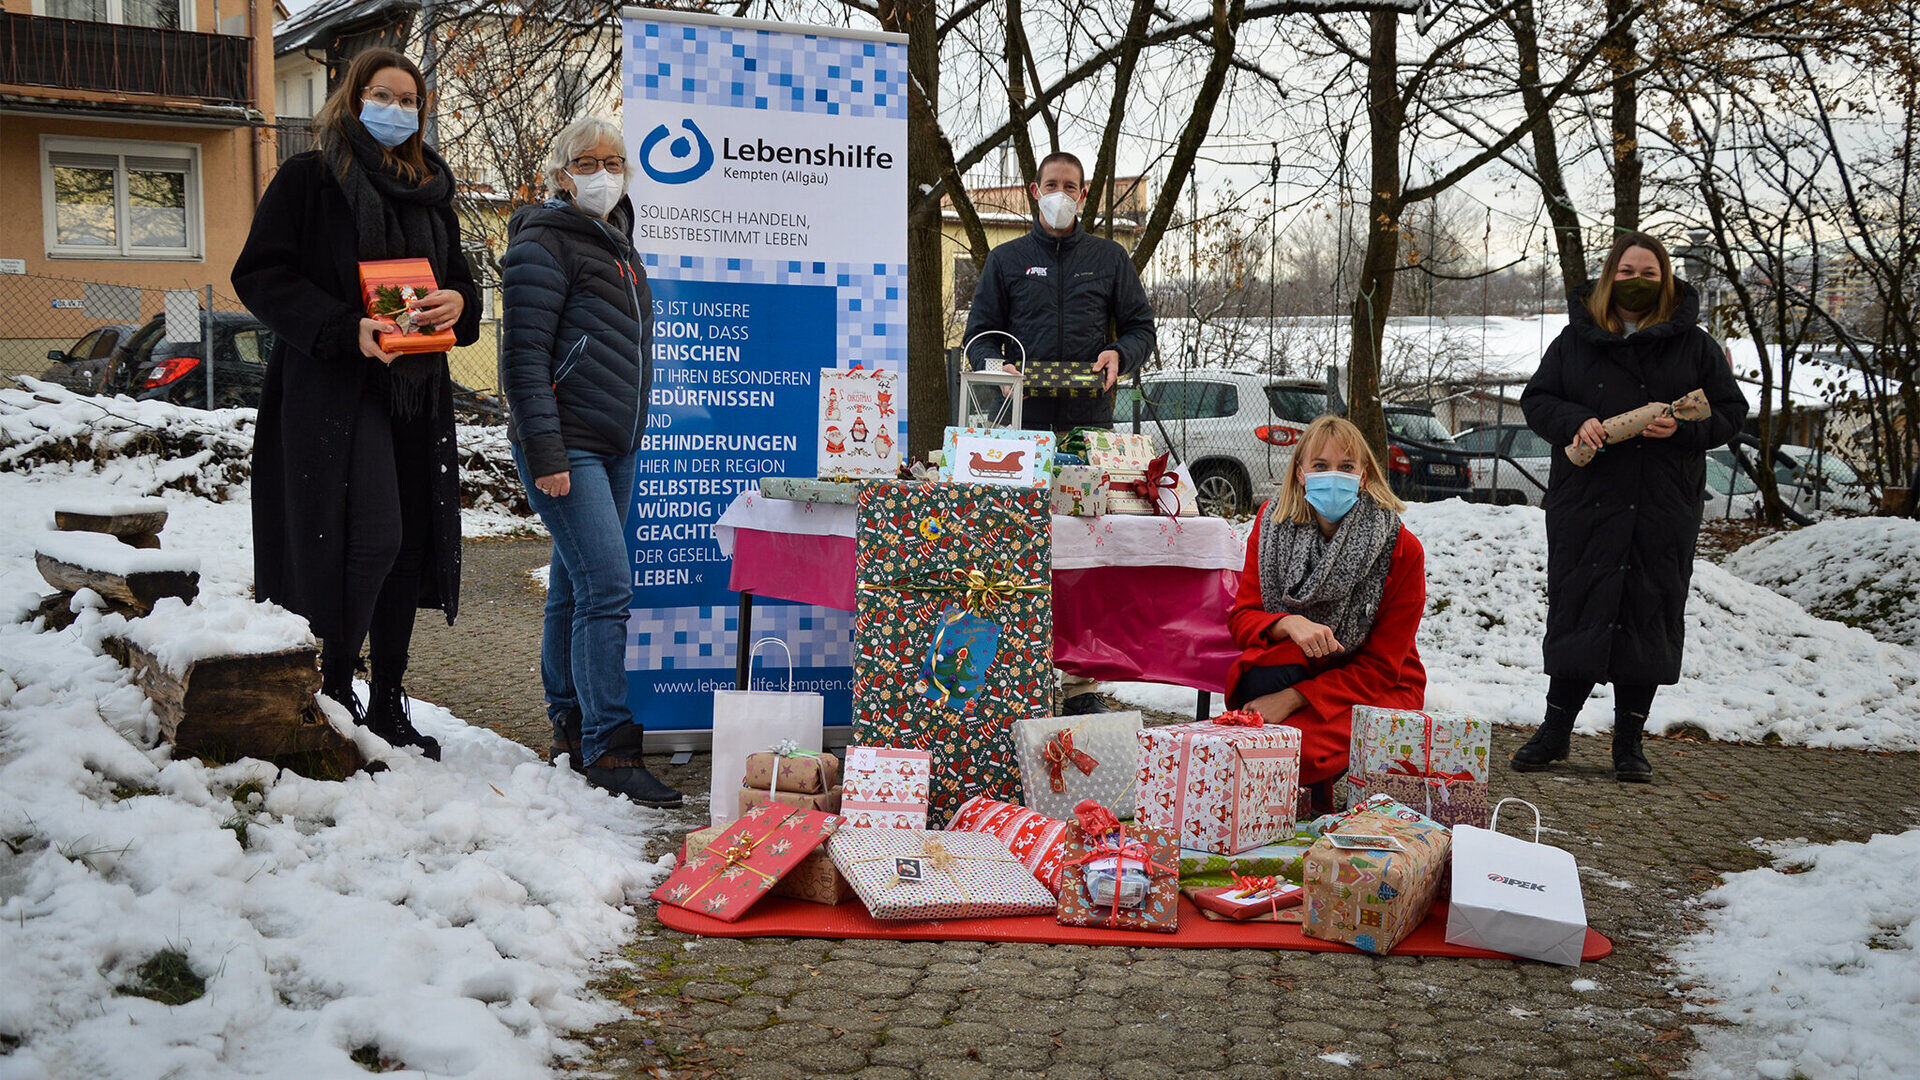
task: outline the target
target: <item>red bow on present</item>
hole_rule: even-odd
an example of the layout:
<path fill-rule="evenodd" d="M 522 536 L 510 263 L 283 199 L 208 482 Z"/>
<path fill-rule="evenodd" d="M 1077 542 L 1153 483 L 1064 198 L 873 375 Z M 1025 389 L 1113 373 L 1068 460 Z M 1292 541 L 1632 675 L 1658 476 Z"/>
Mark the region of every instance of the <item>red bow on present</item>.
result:
<path fill-rule="evenodd" d="M 1430 763 L 1424 770 L 1407 759 L 1402 758 L 1391 765 L 1386 771 L 1386 775 L 1399 775 L 1440 780 L 1448 784 L 1455 782 L 1472 782 L 1472 775 L 1469 771 L 1463 770 L 1453 773 L 1448 773 L 1433 769 Z M 1429 756 L 1431 752 L 1430 745 L 1428 750 Z"/>
<path fill-rule="evenodd" d="M 1279 884 L 1276 876 L 1244 876 L 1230 871 L 1229 876 L 1235 886 L 1241 893 L 1241 898 L 1248 900 L 1263 898 L 1269 899 L 1273 913 L 1277 916 L 1278 909 Z"/>
<path fill-rule="evenodd" d="M 1064 767 L 1069 761 L 1085 775 L 1089 775 L 1099 763 L 1087 753 L 1076 748 L 1073 743 L 1073 729 L 1064 729 L 1051 736 L 1043 750 L 1043 759 L 1047 766 L 1052 792 L 1064 793 Z"/>
<path fill-rule="evenodd" d="M 1148 874 L 1170 874 L 1178 871 L 1153 862 L 1146 846 L 1141 840 L 1127 838 L 1125 826 L 1108 809 L 1091 798 L 1076 805 L 1075 816 L 1089 847 L 1087 853 L 1066 863 L 1063 869 L 1080 866 L 1096 859 L 1110 857 L 1116 859 L 1115 873 L 1116 877 L 1109 920 L 1117 920 L 1120 906 L 1119 877 L 1129 859 L 1137 861 Z"/>
<path fill-rule="evenodd" d="M 1144 480 L 1131 481 L 1129 485 L 1136 494 L 1146 500 L 1156 511 L 1162 507 L 1157 494 L 1161 490 L 1172 491 L 1174 498 L 1174 511 L 1166 515 L 1177 521 L 1178 513 L 1182 506 L 1178 490 L 1178 478 L 1168 467 L 1170 452 L 1159 455 L 1149 462 Z"/>
<path fill-rule="evenodd" d="M 1226 712 L 1213 719 L 1213 723 L 1225 726 L 1241 726 L 1255 728 L 1264 727 L 1264 717 L 1255 710 L 1247 709 L 1240 709 Z"/>

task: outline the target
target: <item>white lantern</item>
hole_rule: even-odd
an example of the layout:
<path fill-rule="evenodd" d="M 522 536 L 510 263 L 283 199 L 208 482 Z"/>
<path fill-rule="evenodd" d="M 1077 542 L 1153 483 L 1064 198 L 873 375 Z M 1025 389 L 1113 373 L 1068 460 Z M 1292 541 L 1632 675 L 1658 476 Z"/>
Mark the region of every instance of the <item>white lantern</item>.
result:
<path fill-rule="evenodd" d="M 1024 376 L 1018 371 L 1005 369 L 999 361 L 989 361 L 988 370 L 974 371 L 966 359 L 967 351 L 973 343 L 988 335 L 1000 335 L 1012 340 L 1020 350 L 1022 368 L 1025 363 L 1024 345 L 1010 333 L 988 329 L 968 340 L 962 348 L 962 368 L 959 378 L 959 398 L 956 421 L 961 428 L 1021 428 Z"/>

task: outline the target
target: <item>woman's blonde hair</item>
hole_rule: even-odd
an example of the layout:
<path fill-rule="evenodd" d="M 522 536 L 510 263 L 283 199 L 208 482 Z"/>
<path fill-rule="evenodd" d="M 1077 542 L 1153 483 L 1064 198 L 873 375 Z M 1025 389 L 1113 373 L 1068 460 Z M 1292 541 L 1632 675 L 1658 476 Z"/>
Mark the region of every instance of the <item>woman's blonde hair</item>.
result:
<path fill-rule="evenodd" d="M 616 124 L 599 116 L 583 116 L 570 121 L 553 139 L 545 166 L 546 181 L 550 193 L 559 193 L 565 190 L 561 184 L 561 175 L 566 172 L 570 162 L 589 151 L 603 138 L 609 140 L 617 147 L 620 156 L 626 157 L 626 148 L 622 129 Z M 622 192 L 626 191 L 629 185 L 631 172 L 629 168 L 621 171 Z"/>
<path fill-rule="evenodd" d="M 1612 290 L 1616 273 L 1624 254 L 1631 248 L 1643 248 L 1655 256 L 1661 271 L 1660 287 L 1652 310 L 1645 317 L 1639 329 L 1645 329 L 1672 319 L 1678 307 L 1678 290 L 1669 253 L 1660 240 L 1643 232 L 1628 232 L 1617 239 L 1587 299 L 1586 305 L 1595 322 L 1610 332 L 1617 334 L 1624 333 L 1624 324 L 1613 306 Z"/>
<path fill-rule="evenodd" d="M 1323 414 L 1311 422 L 1300 437 L 1270 515 L 1275 520 L 1310 524 L 1316 521 L 1315 512 L 1306 500 L 1301 475 L 1316 450 L 1328 439 L 1340 439 L 1363 466 L 1362 490 L 1376 505 L 1398 512 L 1405 511 L 1405 505 L 1392 491 L 1380 463 L 1357 427 L 1349 420 L 1333 414 Z"/>

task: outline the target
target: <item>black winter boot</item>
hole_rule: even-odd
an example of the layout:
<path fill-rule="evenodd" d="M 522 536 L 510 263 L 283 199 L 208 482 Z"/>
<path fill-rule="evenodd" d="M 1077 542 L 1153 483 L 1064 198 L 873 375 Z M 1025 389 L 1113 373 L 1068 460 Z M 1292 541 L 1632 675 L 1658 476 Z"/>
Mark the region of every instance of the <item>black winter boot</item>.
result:
<path fill-rule="evenodd" d="M 1647 783 L 1653 779 L 1653 770 L 1642 749 L 1643 729 L 1648 717 L 1643 713 L 1617 712 L 1612 740 L 1612 759 L 1616 780 L 1620 782 Z"/>
<path fill-rule="evenodd" d="M 575 772 L 584 774 L 586 768 L 582 759 L 582 717 L 578 709 L 571 709 L 562 713 L 558 720 L 550 718 L 552 738 L 548 756 L 549 763 L 553 765 L 562 754 L 568 755 L 569 765 Z"/>
<path fill-rule="evenodd" d="M 1554 763 L 1566 759 L 1570 748 L 1570 735 L 1577 713 L 1549 703 L 1541 726 L 1529 740 L 1511 756 L 1510 765 L 1516 771 L 1543 771 Z"/>
<path fill-rule="evenodd" d="M 387 682 L 376 677 L 372 684 L 366 727 L 391 745 L 419 747 L 427 758 L 438 761 L 442 755 L 437 740 L 419 732 L 411 723 L 406 696 L 402 687 L 396 682 Z"/>
<path fill-rule="evenodd" d="M 356 725 L 366 726 L 366 713 L 354 691 L 353 682 L 354 666 L 352 660 L 323 660 L 321 693 L 345 709 Z"/>
<path fill-rule="evenodd" d="M 664 784 L 647 770 L 641 757 L 643 728 L 636 724 L 628 724 L 613 735 L 605 752 L 584 767 L 584 775 L 590 784 L 642 806 L 654 808 L 678 808 L 682 803 L 682 794 Z"/>

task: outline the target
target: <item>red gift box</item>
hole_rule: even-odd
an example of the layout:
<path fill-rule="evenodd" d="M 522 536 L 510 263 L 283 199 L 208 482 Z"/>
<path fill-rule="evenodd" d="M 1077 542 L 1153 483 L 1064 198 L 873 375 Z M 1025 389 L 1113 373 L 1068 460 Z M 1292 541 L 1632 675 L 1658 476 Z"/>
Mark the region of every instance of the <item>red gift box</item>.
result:
<path fill-rule="evenodd" d="M 680 866 L 650 895 L 654 900 L 728 922 L 735 921 L 833 834 L 843 820 L 838 816 L 776 803 L 754 806 L 716 838 L 699 858 Z"/>
<path fill-rule="evenodd" d="M 1197 907 L 1220 914 L 1237 921 L 1249 920 L 1300 904 L 1304 898 L 1304 889 L 1272 876 L 1246 877 L 1233 874 L 1234 885 L 1197 889 L 1188 894 Z"/>
<path fill-rule="evenodd" d="M 963 804 L 949 825 L 949 831 L 989 832 L 1001 839 L 1046 888 L 1055 895 L 1059 895 L 1059 877 L 1064 854 L 1064 845 L 1067 823 L 1041 814 L 1029 808 L 976 795 Z"/>

